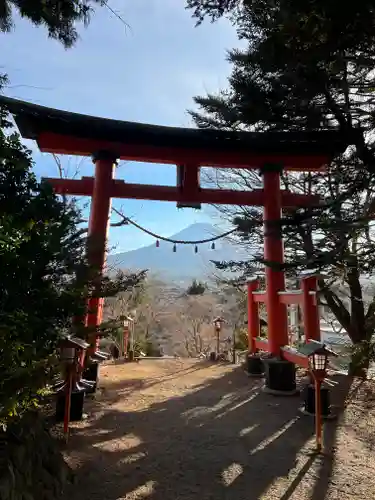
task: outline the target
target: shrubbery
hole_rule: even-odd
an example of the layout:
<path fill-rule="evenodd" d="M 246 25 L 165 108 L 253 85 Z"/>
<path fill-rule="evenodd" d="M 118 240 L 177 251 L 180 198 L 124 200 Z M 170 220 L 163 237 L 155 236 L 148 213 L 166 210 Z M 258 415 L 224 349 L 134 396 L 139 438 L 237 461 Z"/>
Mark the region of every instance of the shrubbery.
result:
<path fill-rule="evenodd" d="M 62 335 L 72 330 L 72 317 L 83 317 L 86 310 L 87 298 L 94 290 L 89 283 L 97 283 L 97 273 L 86 264 L 86 233 L 79 228 L 80 216 L 73 204 L 68 204 L 54 195 L 50 187 L 38 183 L 32 171 L 33 164 L 30 153 L 20 142 L 17 134 L 13 132 L 7 118 L 7 111 L 3 108 L 0 112 L 0 321 L 0 424 L 5 425 L 9 419 L 15 417 L 35 404 L 54 370 L 56 347 Z M 144 273 L 125 276 L 120 274 L 113 280 L 104 277 L 100 286 L 95 292 L 105 296 L 125 290 L 142 280 Z M 74 332 L 85 336 L 85 328 Z M 110 329 L 111 325 L 103 325 L 104 329 Z"/>

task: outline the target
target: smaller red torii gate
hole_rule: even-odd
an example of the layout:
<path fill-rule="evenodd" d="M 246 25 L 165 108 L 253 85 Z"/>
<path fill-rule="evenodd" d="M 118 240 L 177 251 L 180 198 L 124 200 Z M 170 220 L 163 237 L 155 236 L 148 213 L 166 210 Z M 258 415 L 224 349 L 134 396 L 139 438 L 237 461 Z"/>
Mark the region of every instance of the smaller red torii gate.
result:
<path fill-rule="evenodd" d="M 241 132 L 165 127 L 92 117 L 44 107 L 13 99 L 0 96 L 0 105 L 5 105 L 13 115 L 21 134 L 24 138 L 36 140 L 41 152 L 86 156 L 91 156 L 95 165 L 95 176 L 78 179 L 46 179 L 54 188 L 56 193 L 91 197 L 91 204 L 88 235 L 92 244 L 88 256 L 91 264 L 104 271 L 106 256 L 106 247 L 112 198 L 125 198 L 176 202 L 180 206 L 198 206 L 202 203 L 264 206 L 264 260 L 282 265 L 284 261 L 282 235 L 279 223 L 283 208 L 316 205 L 320 200 L 314 195 L 296 194 L 280 188 L 280 175 L 283 170 L 296 171 L 312 171 L 321 169 L 336 155 L 345 150 L 349 143 L 346 137 L 334 131 L 306 132 Z M 283 271 L 266 266 L 266 304 L 268 316 L 268 349 L 275 358 L 280 358 L 284 346 L 288 344 L 287 313 L 285 299 L 280 300 L 281 294 L 285 289 L 285 279 Z M 163 186 L 132 184 L 114 178 L 115 164 L 120 159 L 177 165 L 177 186 Z M 206 166 L 217 168 L 258 169 L 263 177 L 263 188 L 250 191 L 243 191 L 201 188 L 199 174 L 200 168 Z M 87 324 L 96 327 L 102 322 L 103 299 L 90 298 Z M 97 335 L 90 339 L 92 355 L 97 348 Z"/>
<path fill-rule="evenodd" d="M 306 344 L 310 341 L 320 341 L 320 322 L 319 307 L 317 297 L 317 288 L 318 278 L 316 274 L 310 274 L 301 275 L 300 282 L 301 288 L 298 290 L 279 290 L 277 294 L 278 303 L 285 306 L 292 305 L 297 305 L 301 307 L 302 311 L 304 334 Z M 254 354 L 259 350 L 267 352 L 271 352 L 276 348 L 272 345 L 275 339 L 269 337 L 266 339 L 260 337 L 260 328 L 259 305 L 261 302 L 267 304 L 268 294 L 268 290 L 263 291 L 259 290 L 260 281 L 257 277 L 248 279 L 247 286 L 248 331 L 248 348 L 249 354 Z M 308 358 L 289 346 L 287 341 L 283 346 L 279 346 L 281 353 L 283 359 L 300 366 L 304 368 L 308 368 Z"/>

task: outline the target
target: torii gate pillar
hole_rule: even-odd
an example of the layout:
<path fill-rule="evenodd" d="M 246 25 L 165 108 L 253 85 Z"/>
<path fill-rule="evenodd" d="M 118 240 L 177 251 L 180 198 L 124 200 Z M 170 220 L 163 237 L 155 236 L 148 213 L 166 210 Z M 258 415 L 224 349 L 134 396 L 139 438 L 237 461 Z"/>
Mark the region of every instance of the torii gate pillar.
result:
<path fill-rule="evenodd" d="M 114 154 L 106 151 L 100 151 L 92 156 L 95 166 L 95 176 L 93 192 L 91 200 L 91 204 L 88 231 L 88 262 L 92 266 L 102 275 L 105 266 L 107 242 L 111 204 L 111 199 L 114 176 L 114 170 L 117 159 Z M 89 300 L 88 307 L 87 326 L 91 327 L 95 327 L 99 326 L 102 320 L 103 312 L 104 299 L 99 297 L 94 297 Z M 89 338 L 90 346 L 90 354 L 95 352 L 99 338 L 96 333 L 91 333 Z"/>
<path fill-rule="evenodd" d="M 279 300 L 278 292 L 285 290 L 285 280 L 284 271 L 274 267 L 284 263 L 284 257 L 282 231 L 280 221 L 282 214 L 282 205 L 280 183 L 280 176 L 282 169 L 282 165 L 274 164 L 267 164 L 262 170 L 263 178 L 264 200 L 264 260 L 270 264 L 265 266 L 266 290 L 266 304 L 268 328 L 269 350 L 274 356 L 279 356 L 281 347 L 288 344 L 288 330 L 287 307 L 285 304 L 281 304 Z"/>

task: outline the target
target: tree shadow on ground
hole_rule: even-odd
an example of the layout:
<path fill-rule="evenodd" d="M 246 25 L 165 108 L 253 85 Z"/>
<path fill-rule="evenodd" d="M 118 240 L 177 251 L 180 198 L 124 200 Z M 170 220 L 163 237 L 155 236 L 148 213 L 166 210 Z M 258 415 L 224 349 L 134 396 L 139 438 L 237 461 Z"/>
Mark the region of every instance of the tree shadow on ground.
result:
<path fill-rule="evenodd" d="M 313 420 L 299 415 L 300 402 L 299 398 L 275 398 L 260 392 L 262 382 L 245 380 L 242 370 L 237 369 L 195 388 L 193 392 L 153 404 L 143 411 L 121 411 L 114 407 L 102 412 L 88 422 L 86 428 L 74 430 L 69 447 L 69 454 L 79 459 L 83 464 L 76 470 L 77 482 L 67 491 L 66 499 L 115 500 L 122 498 L 147 498 L 153 500 L 223 499 L 230 500 L 261 499 L 277 478 L 291 475 L 290 485 L 283 494 L 272 498 L 289 499 L 314 462 L 308 458 L 305 465 L 298 470 L 297 456 L 314 434 Z M 328 463 L 327 470 L 324 461 L 311 496 L 312 500 L 324 500 L 332 470 Z M 332 446 L 335 439 L 335 423 L 328 423 L 326 428 L 330 427 Z"/>

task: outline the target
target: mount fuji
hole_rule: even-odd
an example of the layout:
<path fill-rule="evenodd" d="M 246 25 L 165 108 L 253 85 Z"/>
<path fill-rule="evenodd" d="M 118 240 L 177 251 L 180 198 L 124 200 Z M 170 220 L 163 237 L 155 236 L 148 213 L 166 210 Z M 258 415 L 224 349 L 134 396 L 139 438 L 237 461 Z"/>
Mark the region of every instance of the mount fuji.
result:
<path fill-rule="evenodd" d="M 241 260 L 246 259 L 246 252 L 238 246 L 224 238 L 215 241 L 215 249 L 211 249 L 211 243 L 204 243 L 199 245 L 197 254 L 193 245 L 176 245 L 176 252 L 173 252 L 173 243 L 160 241 L 159 248 L 154 244 L 130 251 L 109 255 L 107 261 L 109 269 L 116 269 L 136 271 L 137 270 L 148 269 L 150 274 L 155 275 L 162 279 L 182 283 L 189 282 L 193 279 L 208 281 L 213 278 L 216 267 L 211 261 L 218 261 Z M 210 238 L 222 234 L 213 226 L 206 223 L 196 223 L 169 237 L 174 240 L 192 241 Z"/>

